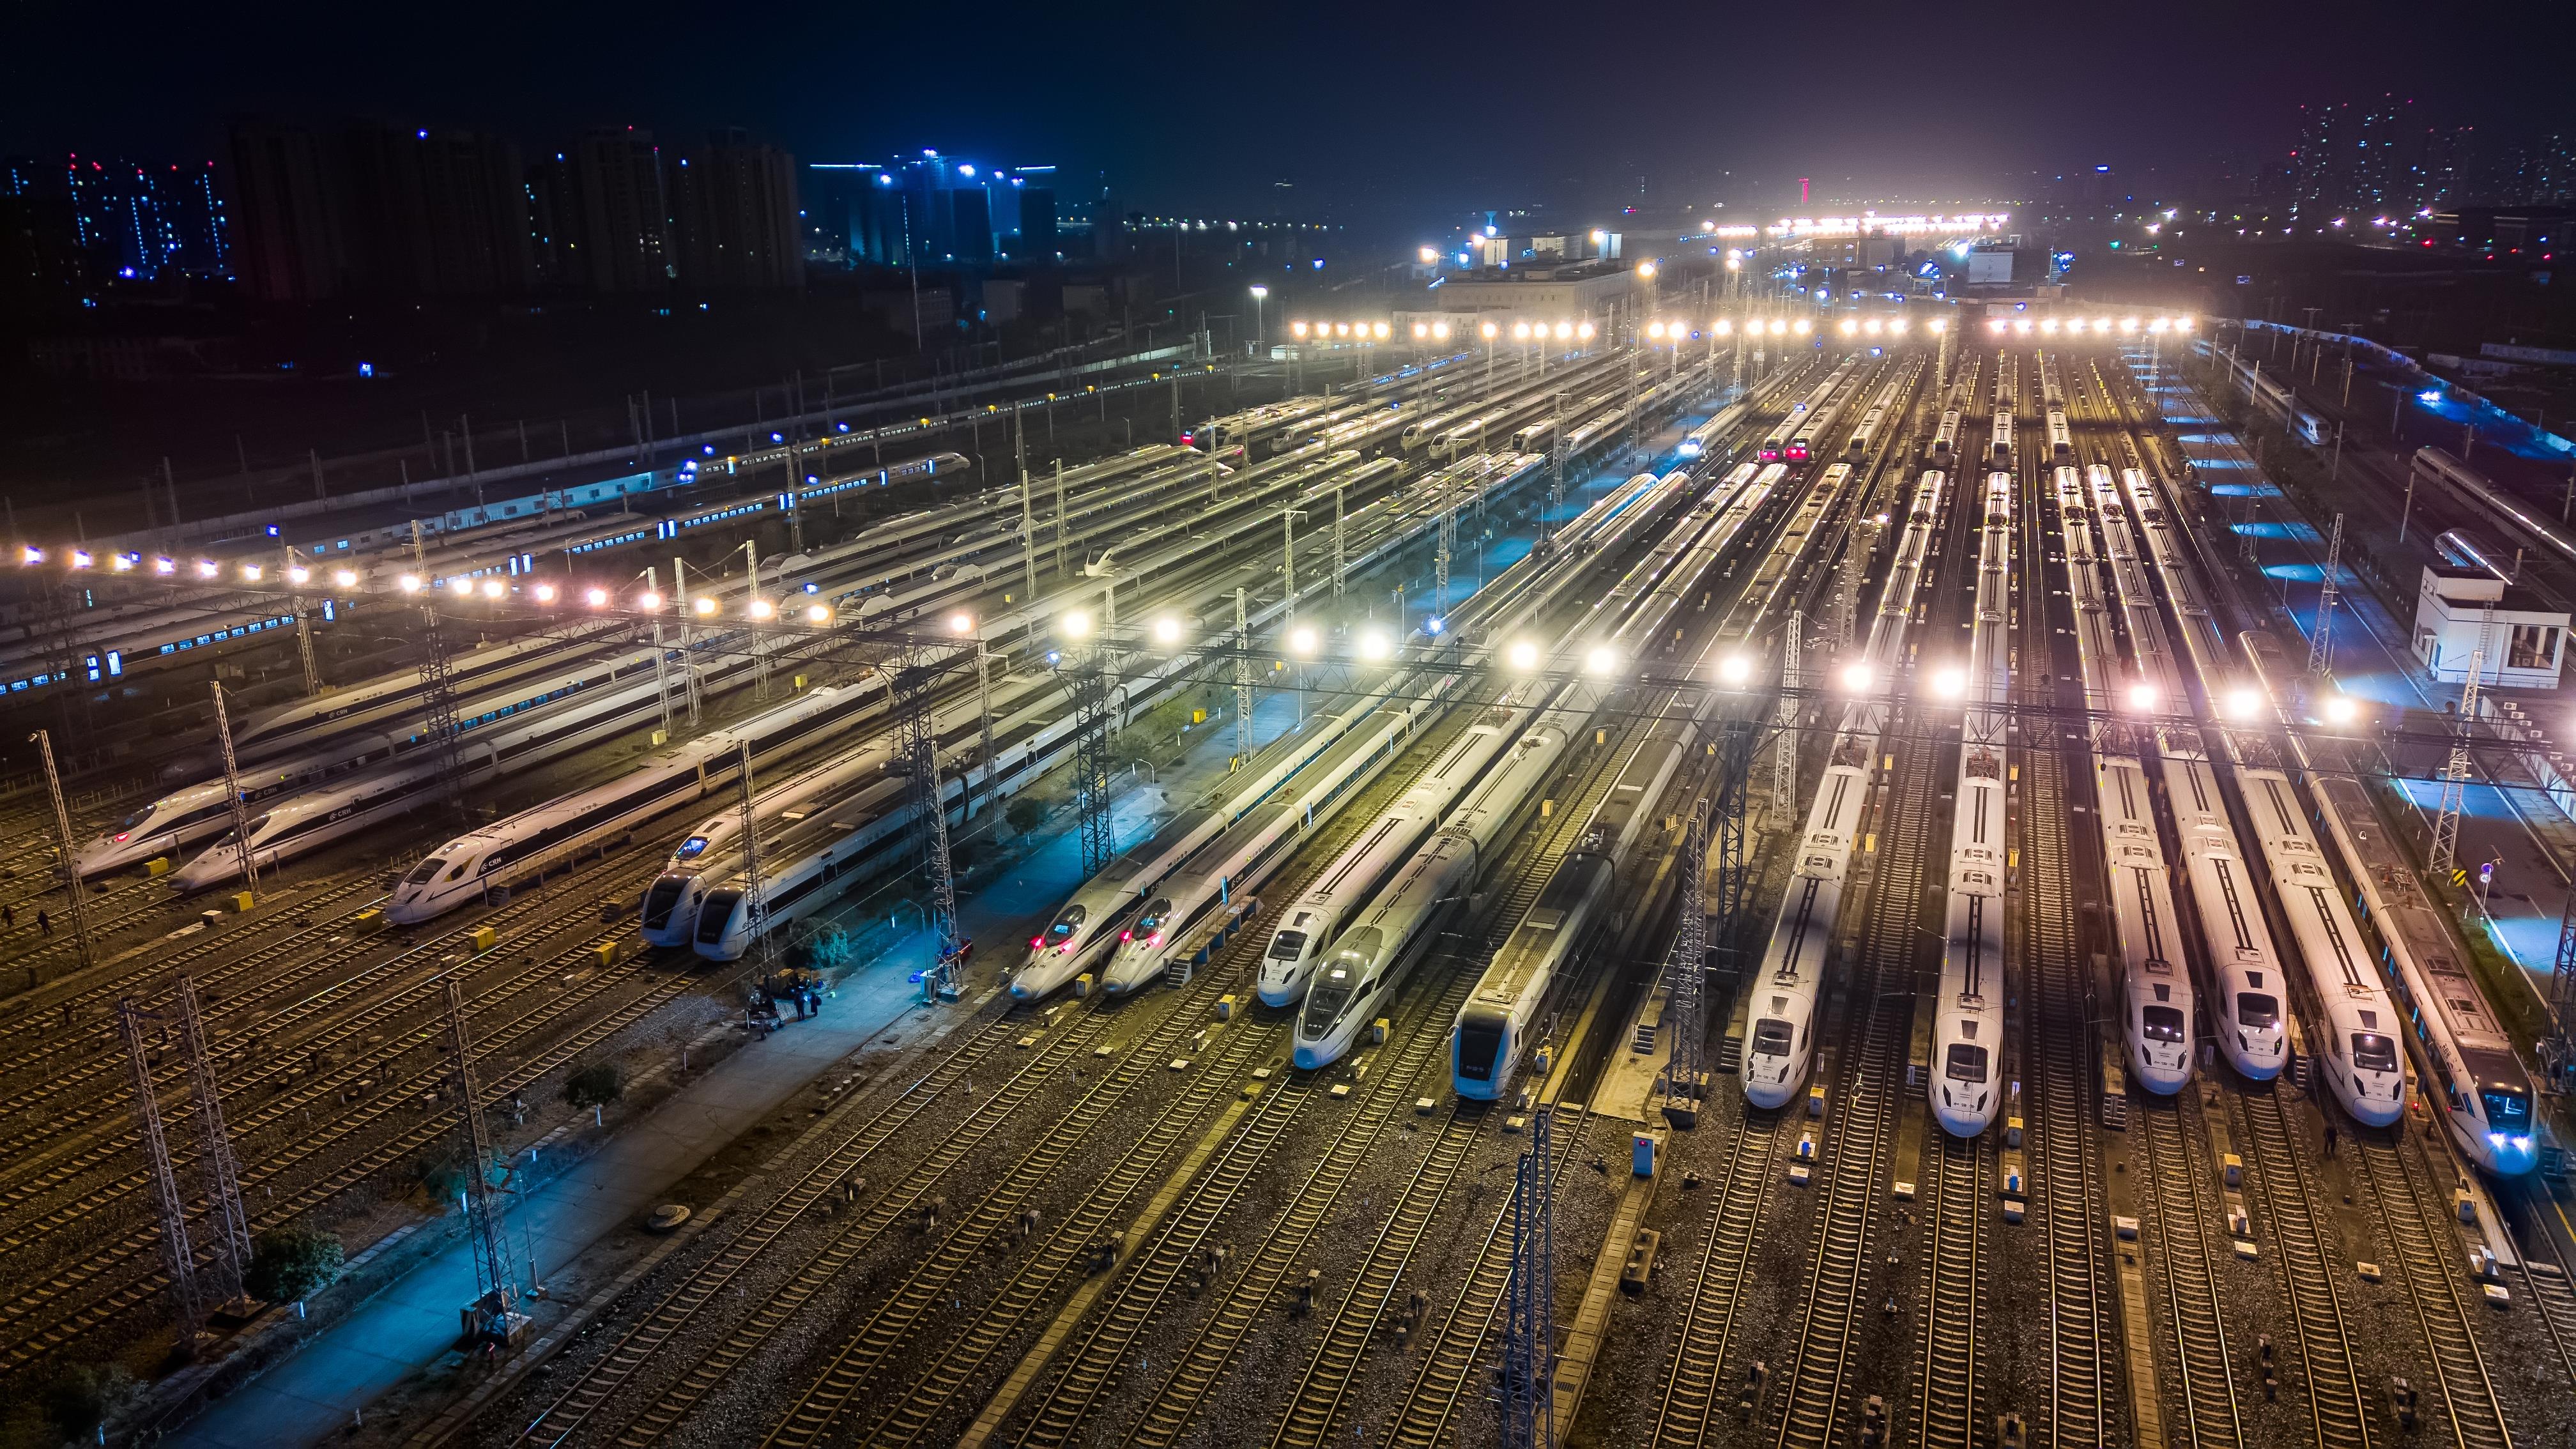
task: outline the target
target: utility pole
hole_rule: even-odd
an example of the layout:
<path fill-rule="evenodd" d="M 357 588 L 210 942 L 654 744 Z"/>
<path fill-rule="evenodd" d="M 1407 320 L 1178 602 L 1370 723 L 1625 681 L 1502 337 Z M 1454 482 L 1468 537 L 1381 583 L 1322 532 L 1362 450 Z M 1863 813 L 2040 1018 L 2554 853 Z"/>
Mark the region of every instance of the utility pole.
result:
<path fill-rule="evenodd" d="M 959 944 L 954 878 L 932 703 L 937 674 L 927 651 L 907 648 L 895 657 L 890 686 L 898 711 L 898 748 L 907 766 L 907 792 L 914 810 L 914 827 L 920 841 L 929 895 L 923 908 L 933 940 L 933 962 L 924 979 L 925 1000 L 936 999 L 949 986 L 952 960 Z"/>
<path fill-rule="evenodd" d="M 1065 577 L 1065 544 L 1067 525 L 1067 506 L 1062 461 L 1059 457 L 1054 463 L 1054 487 L 1055 509 L 1054 532 L 1054 568 L 1060 587 Z"/>
<path fill-rule="evenodd" d="M 656 567 L 650 566 L 643 572 L 648 582 L 648 596 L 655 598 L 657 606 L 653 612 L 651 631 L 661 735 L 665 741 L 670 737 L 673 722 L 668 673 L 668 655 L 658 603 L 658 575 Z"/>
<path fill-rule="evenodd" d="M 1562 505 L 1564 494 L 1564 406 L 1567 393 L 1562 388 L 1553 395 L 1550 435 L 1550 486 L 1547 510 L 1541 521 L 1541 538 L 1552 537 L 1555 516 Z"/>
<path fill-rule="evenodd" d="M 989 675 L 990 653 L 981 634 L 979 624 L 974 650 L 980 729 L 980 751 L 987 793 L 991 790 L 998 767 L 994 740 Z M 972 794 L 961 787 L 961 818 L 971 818 L 973 803 Z"/>
<path fill-rule="evenodd" d="M 454 1075 L 459 1092 L 467 1170 L 463 1204 L 473 1242 L 477 1295 L 467 1310 L 474 1315 L 477 1335 L 495 1343 L 506 1342 L 527 1319 L 516 1310 L 517 1284 L 504 1231 L 502 1193 L 491 1184 L 492 1150 L 482 1115 L 481 1094 L 474 1070 L 474 1052 L 460 984 L 452 974 L 443 983 Z"/>
<path fill-rule="evenodd" d="M 2333 612 L 2338 596 L 2339 557 L 2344 531 L 2344 515 L 2338 511 L 2334 518 L 2328 553 L 2325 561 L 2315 624 L 2311 633 L 2311 646 L 2308 663 L 2308 673 L 2321 679 L 2331 672 L 2332 652 L 2331 640 Z"/>
<path fill-rule="evenodd" d="M 179 1343 L 191 1344 L 202 1325 L 203 1305 L 197 1288 L 194 1253 L 187 1234 L 185 1201 L 180 1194 L 152 1082 L 152 1067 L 140 1028 L 140 1010 L 130 995 L 118 1003 L 118 1022 L 135 1094 L 135 1115 L 159 1221 L 158 1246 L 170 1284 Z"/>
<path fill-rule="evenodd" d="M 174 995 L 198 1109 L 201 1175 L 215 1234 L 216 1298 L 227 1303 L 246 1297 L 245 1283 L 254 1249 L 239 1180 L 238 1163 L 231 1147 L 212 1057 L 209 1050 L 193 979 L 183 975 L 177 980 Z"/>
<path fill-rule="evenodd" d="M 681 669 L 683 694 L 690 728 L 694 731 L 701 725 L 703 704 L 695 657 L 695 627 L 690 621 L 690 601 L 687 594 L 684 562 L 678 555 L 672 559 L 675 580 L 674 600 L 681 622 Z"/>
<path fill-rule="evenodd" d="M 751 649 L 756 697 L 766 698 L 769 692 L 770 678 L 769 647 L 771 641 L 760 608 L 763 599 L 759 589 L 756 542 L 747 538 L 742 546 L 746 558 L 749 589 L 746 627 L 751 633 Z"/>
<path fill-rule="evenodd" d="M 2552 976 L 2550 997 L 2553 1031 L 2542 1043 L 2541 1056 L 2562 1089 L 2571 1070 L 2576 1068 L 2576 892 L 2571 892 L 2562 915 L 2561 933 Z"/>
<path fill-rule="evenodd" d="M 1235 592 L 1235 650 L 1234 673 L 1235 713 L 1235 765 L 1239 768 L 1249 763 L 1253 750 L 1252 712 L 1253 708 L 1253 678 L 1248 620 L 1247 590 L 1238 587 Z"/>
<path fill-rule="evenodd" d="M 1333 491 L 1334 508 L 1332 593 L 1337 600 L 1343 595 L 1346 567 L 1344 491 L 1341 482 L 1336 481 Z"/>
<path fill-rule="evenodd" d="M 239 780 L 237 763 L 222 682 L 210 680 L 229 807 L 234 827 L 232 837 L 245 891 L 256 891 L 257 882 L 249 817 Z"/>
<path fill-rule="evenodd" d="M 1511 1257 L 1505 1296 L 1501 1442 L 1508 1449 L 1547 1449 L 1554 1444 L 1553 1357 L 1552 1173 L 1551 1108 L 1543 1105 L 1531 1114 L 1531 1148 L 1518 1158 L 1513 1192 Z"/>
<path fill-rule="evenodd" d="M 1021 602 L 1024 607 L 1033 607 L 1037 597 L 1037 576 L 1033 514 L 1032 482 L 1027 465 L 1022 403 L 1015 402 L 1013 409 L 1014 451 L 1020 482 L 1025 596 Z"/>
<path fill-rule="evenodd" d="M 82 968 L 88 968 L 93 962 L 77 865 L 76 846 L 49 731 L 39 729 L 30 737 L 39 747 L 56 824 L 60 875 L 66 887 L 75 939 L 76 951 Z"/>
<path fill-rule="evenodd" d="M 751 951 L 756 952 L 765 978 L 774 967 L 775 950 L 770 938 L 770 917 L 759 850 L 756 809 L 756 790 L 750 742 L 747 738 L 737 742 L 737 783 L 739 822 L 745 890 L 743 900 L 746 925 L 751 935 Z"/>
<path fill-rule="evenodd" d="M 2459 819 L 2471 766 L 2469 743 L 2475 724 L 2481 680 L 2494 604 L 2490 601 L 2482 611 L 2478 643 L 2471 660 L 2458 709 L 2453 746 L 2443 776 L 2443 790 L 2428 856 L 2428 868 L 2438 877 L 2447 878 L 2454 870 Z"/>

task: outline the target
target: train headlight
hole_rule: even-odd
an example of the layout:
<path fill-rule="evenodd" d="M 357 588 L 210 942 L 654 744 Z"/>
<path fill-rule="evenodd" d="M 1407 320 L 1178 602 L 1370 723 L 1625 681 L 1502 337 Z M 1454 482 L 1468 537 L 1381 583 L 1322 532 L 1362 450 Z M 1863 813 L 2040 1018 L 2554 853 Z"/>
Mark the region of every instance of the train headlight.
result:
<path fill-rule="evenodd" d="M 1156 618 L 1152 625 L 1152 636 L 1156 644 L 1168 648 L 1177 646 L 1182 641 L 1183 629 L 1178 618 L 1167 615 Z"/>
<path fill-rule="evenodd" d="M 1363 632 L 1358 639 L 1358 649 L 1362 659 L 1374 662 L 1386 659 L 1391 654 L 1391 641 L 1382 630 L 1370 629 Z"/>
<path fill-rule="evenodd" d="M 1619 665 L 1619 659 L 1615 650 L 1605 645 L 1592 648 L 1585 657 L 1585 668 L 1587 672 L 1596 676 L 1606 676 L 1616 671 Z"/>
<path fill-rule="evenodd" d="M 1539 661 L 1539 654 L 1536 645 L 1529 641 L 1523 640 L 1514 642 L 1507 647 L 1505 656 L 1507 664 L 1515 670 L 1524 671 L 1535 670 Z"/>
<path fill-rule="evenodd" d="M 1743 655 L 1733 655 L 1721 661 L 1717 670 L 1720 681 L 1731 686 L 1740 686 L 1748 682 L 1752 673 L 1751 661 Z"/>
<path fill-rule="evenodd" d="M 1955 699 L 1964 694 L 1965 676 L 1963 671 L 1955 668 L 1945 668 L 1935 672 L 1931 682 L 1934 693 L 1940 698 Z"/>
<path fill-rule="evenodd" d="M 1059 618 L 1059 632 L 1068 638 L 1077 640 L 1088 637 L 1092 629 L 1092 616 L 1085 610 L 1073 608 Z"/>
<path fill-rule="evenodd" d="M 2359 706 L 2351 697 L 2339 693 L 2330 696 L 2324 701 L 2323 714 L 2329 723 L 2340 726 L 2349 725 L 2359 717 Z"/>

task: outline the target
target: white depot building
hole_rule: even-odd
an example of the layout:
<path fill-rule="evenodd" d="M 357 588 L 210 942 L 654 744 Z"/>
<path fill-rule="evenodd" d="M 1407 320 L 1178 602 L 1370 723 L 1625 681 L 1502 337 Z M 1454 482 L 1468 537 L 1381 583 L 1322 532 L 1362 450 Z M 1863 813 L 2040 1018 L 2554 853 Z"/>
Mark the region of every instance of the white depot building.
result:
<path fill-rule="evenodd" d="M 2481 687 L 2555 690 L 2560 680 L 2569 613 L 2543 607 L 2528 591 L 2508 584 L 2489 570 L 2429 565 L 2422 572 L 2412 643 L 2413 654 L 2437 682 L 2465 683 L 2474 658 L 2485 652 L 2479 670 Z"/>

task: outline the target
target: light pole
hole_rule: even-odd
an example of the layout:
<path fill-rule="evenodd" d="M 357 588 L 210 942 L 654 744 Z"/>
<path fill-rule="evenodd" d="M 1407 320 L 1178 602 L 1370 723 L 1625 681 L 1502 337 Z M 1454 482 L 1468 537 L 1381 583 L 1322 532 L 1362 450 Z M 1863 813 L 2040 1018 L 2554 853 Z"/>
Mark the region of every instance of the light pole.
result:
<path fill-rule="evenodd" d="M 1267 286 L 1255 284 L 1248 289 L 1255 309 L 1254 339 L 1256 350 L 1266 359 L 1265 333 L 1263 326 L 1263 306 L 1268 293 Z"/>
<path fill-rule="evenodd" d="M 1487 344 L 1488 356 L 1488 365 L 1486 373 L 1485 392 L 1490 397 L 1493 386 L 1493 374 L 1496 343 L 1500 329 L 1496 323 L 1488 321 L 1480 325 L 1480 334 Z"/>

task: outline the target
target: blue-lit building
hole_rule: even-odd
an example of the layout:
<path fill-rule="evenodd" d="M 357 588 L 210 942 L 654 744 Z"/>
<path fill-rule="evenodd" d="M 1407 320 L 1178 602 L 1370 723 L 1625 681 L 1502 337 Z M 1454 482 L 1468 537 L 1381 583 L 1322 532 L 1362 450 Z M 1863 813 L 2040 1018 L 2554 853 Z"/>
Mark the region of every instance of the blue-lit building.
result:
<path fill-rule="evenodd" d="M 995 167 L 927 151 L 889 163 L 819 163 L 808 167 L 806 234 L 809 259 L 837 255 L 849 265 L 980 267 L 1005 262 L 1050 262 L 1062 258 L 1053 166 Z"/>
<path fill-rule="evenodd" d="M 155 165 L 74 155 L 66 161 L 65 174 L 79 245 L 99 272 L 126 279 L 155 280 L 170 274 L 219 279 L 231 275 L 228 221 L 213 163 Z"/>

